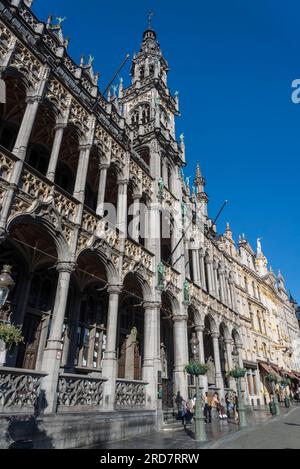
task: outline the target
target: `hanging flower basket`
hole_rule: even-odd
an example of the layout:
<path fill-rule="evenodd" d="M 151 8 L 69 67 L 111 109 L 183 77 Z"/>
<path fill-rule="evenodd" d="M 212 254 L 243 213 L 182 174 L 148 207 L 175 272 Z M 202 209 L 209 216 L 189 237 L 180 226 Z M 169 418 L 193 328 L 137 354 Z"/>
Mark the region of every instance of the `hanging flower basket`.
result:
<path fill-rule="evenodd" d="M 196 362 L 190 362 L 185 368 L 185 370 L 188 374 L 196 376 L 204 375 L 207 373 L 208 369 L 208 365 L 202 363 Z"/>
<path fill-rule="evenodd" d="M 11 324 L 0 324 L 0 340 L 2 340 L 6 345 L 8 349 L 12 347 L 13 345 L 17 345 L 21 342 L 23 342 L 24 337 L 23 339 L 22 333 L 20 328 Z"/>
<path fill-rule="evenodd" d="M 290 385 L 290 379 L 286 378 L 285 378 L 281 380 L 280 383 L 282 386 L 286 387 Z"/>
<path fill-rule="evenodd" d="M 277 375 L 274 373 L 268 373 L 266 376 L 266 381 L 271 382 L 278 383 L 279 380 Z"/>
<path fill-rule="evenodd" d="M 245 368 L 240 368 L 238 367 L 232 370 L 227 373 L 227 376 L 232 377 L 236 379 L 245 377 L 245 375 L 247 371 Z"/>

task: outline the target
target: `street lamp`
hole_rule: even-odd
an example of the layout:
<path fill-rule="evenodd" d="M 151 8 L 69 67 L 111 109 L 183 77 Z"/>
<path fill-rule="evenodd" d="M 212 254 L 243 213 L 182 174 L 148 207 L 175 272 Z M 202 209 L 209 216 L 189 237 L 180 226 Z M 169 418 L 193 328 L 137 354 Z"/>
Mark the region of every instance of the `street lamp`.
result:
<path fill-rule="evenodd" d="M 15 283 L 11 276 L 11 271 L 12 267 L 8 265 L 4 265 L 0 275 L 0 310 L 5 304 L 10 290 L 14 285 Z"/>
<path fill-rule="evenodd" d="M 204 417 L 201 407 L 201 392 L 200 381 L 201 370 L 200 363 L 197 371 L 196 365 L 193 371 L 194 371 L 193 375 L 195 376 L 196 394 L 195 412 L 194 416 L 195 424 L 195 437 L 196 441 L 207 441 L 205 428 Z M 192 333 L 192 337 L 190 341 L 191 349 L 193 357 L 193 361 L 197 364 L 199 356 L 199 341 L 197 337 L 196 333 Z M 206 374 L 206 369 L 202 371 Z"/>
<path fill-rule="evenodd" d="M 241 373 L 238 373 L 239 359 L 238 361 L 239 356 L 239 352 L 237 347 L 234 344 L 232 354 L 235 364 L 237 373 L 233 376 L 236 378 L 237 384 L 238 403 L 239 419 L 239 423 L 241 427 L 247 427 L 246 411 L 244 403 L 243 395 L 241 385 L 242 372 L 244 377 L 245 373 L 245 370 L 240 369 Z"/>

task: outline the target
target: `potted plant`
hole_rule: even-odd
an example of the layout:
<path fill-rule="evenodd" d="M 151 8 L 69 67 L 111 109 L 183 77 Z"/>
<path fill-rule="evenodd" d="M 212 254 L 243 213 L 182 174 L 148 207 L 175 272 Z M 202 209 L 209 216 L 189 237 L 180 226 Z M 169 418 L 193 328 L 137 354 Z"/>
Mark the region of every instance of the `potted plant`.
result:
<path fill-rule="evenodd" d="M 245 377 L 247 370 L 244 368 L 237 367 L 227 373 L 227 376 L 232 377 L 236 379 Z"/>
<path fill-rule="evenodd" d="M 281 387 L 282 385 L 285 390 L 285 392 L 284 403 L 286 408 L 289 408 L 290 406 L 290 400 L 288 395 L 287 392 L 286 388 L 291 384 L 291 382 L 289 378 L 284 378 L 280 381 Z"/>
<path fill-rule="evenodd" d="M 1 323 L 0 326 L 0 366 L 3 366 L 5 363 L 7 350 L 11 349 L 13 345 L 17 345 L 22 342 L 23 342 L 23 338 L 22 333 L 20 328 L 16 326 L 9 323 Z"/>
<path fill-rule="evenodd" d="M 271 373 L 271 372 L 266 375 L 266 380 L 271 383 L 276 383 L 274 384 L 278 383 L 278 377 L 275 373 Z"/>
<path fill-rule="evenodd" d="M 208 365 L 195 361 L 191 361 L 187 366 L 186 364 L 185 370 L 188 374 L 196 376 L 204 375 L 207 373 L 208 369 Z"/>

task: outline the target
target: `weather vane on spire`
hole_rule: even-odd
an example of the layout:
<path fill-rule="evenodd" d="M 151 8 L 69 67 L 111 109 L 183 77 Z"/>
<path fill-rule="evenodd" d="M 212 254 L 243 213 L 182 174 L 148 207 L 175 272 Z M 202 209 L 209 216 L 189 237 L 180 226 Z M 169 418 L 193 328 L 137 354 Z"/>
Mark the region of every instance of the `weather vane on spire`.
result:
<path fill-rule="evenodd" d="M 148 20 L 148 29 L 152 29 L 152 19 L 154 15 L 153 11 L 149 11 L 147 16 Z"/>

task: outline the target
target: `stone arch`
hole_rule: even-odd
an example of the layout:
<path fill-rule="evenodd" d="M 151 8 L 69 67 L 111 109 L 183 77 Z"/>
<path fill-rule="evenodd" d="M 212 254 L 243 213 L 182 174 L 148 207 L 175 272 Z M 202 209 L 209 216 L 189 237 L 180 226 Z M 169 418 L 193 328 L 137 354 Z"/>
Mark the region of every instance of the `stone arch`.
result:
<path fill-rule="evenodd" d="M 50 231 L 48 225 L 32 219 L 29 215 L 17 216 L 10 224 L 8 239 L 0 248 L 0 253 L 8 244 L 18 255 L 16 262 L 28 265 L 24 270 L 20 269 L 19 274 L 16 279 L 16 307 L 13 313 L 13 322 L 22 325 L 22 333 L 24 340 L 10 357 L 10 365 L 30 369 L 40 369 L 47 338 L 47 332 L 53 312 L 58 274 L 55 267 L 59 261 L 67 261 L 68 255 L 64 252 L 57 235 Z"/>
<path fill-rule="evenodd" d="M 6 71 L 2 78 L 5 84 L 6 102 L 4 103 L 0 103 L 0 144 L 11 152 L 13 150 L 26 108 L 27 87 L 24 78 L 18 73 L 13 73 L 10 71 Z"/>
<path fill-rule="evenodd" d="M 233 328 L 232 333 L 231 335 L 235 345 L 239 348 L 241 348 L 243 345 L 241 337 L 239 333 L 236 328 Z"/>
<path fill-rule="evenodd" d="M 105 268 L 105 273 L 106 283 L 114 285 L 118 283 L 118 273 L 116 268 L 112 260 L 108 257 L 109 247 L 106 243 L 105 245 L 100 245 L 93 247 L 85 248 L 78 253 L 77 258 L 77 263 L 82 256 L 90 255 L 96 257 L 97 261 L 102 263 Z"/>
<path fill-rule="evenodd" d="M 174 325 L 173 316 L 176 311 L 176 307 L 174 304 L 174 296 L 163 290 L 161 298 L 160 321 L 160 354 L 162 377 L 163 397 L 162 404 L 164 411 L 173 407 L 174 379 L 174 356 L 175 352 L 174 347 Z"/>
<path fill-rule="evenodd" d="M 68 243 L 62 232 L 61 225 L 61 221 L 58 213 L 51 204 L 44 204 L 38 200 L 35 204 L 35 209 L 28 213 L 17 214 L 10 219 L 7 228 L 7 232 L 12 232 L 14 228 L 20 225 L 37 227 L 43 230 L 51 239 L 56 247 L 57 257 L 59 261 L 68 261 L 70 258 L 70 252 Z M 38 214 L 39 209 L 44 213 Z M 45 207 L 45 212 L 43 210 Z"/>

